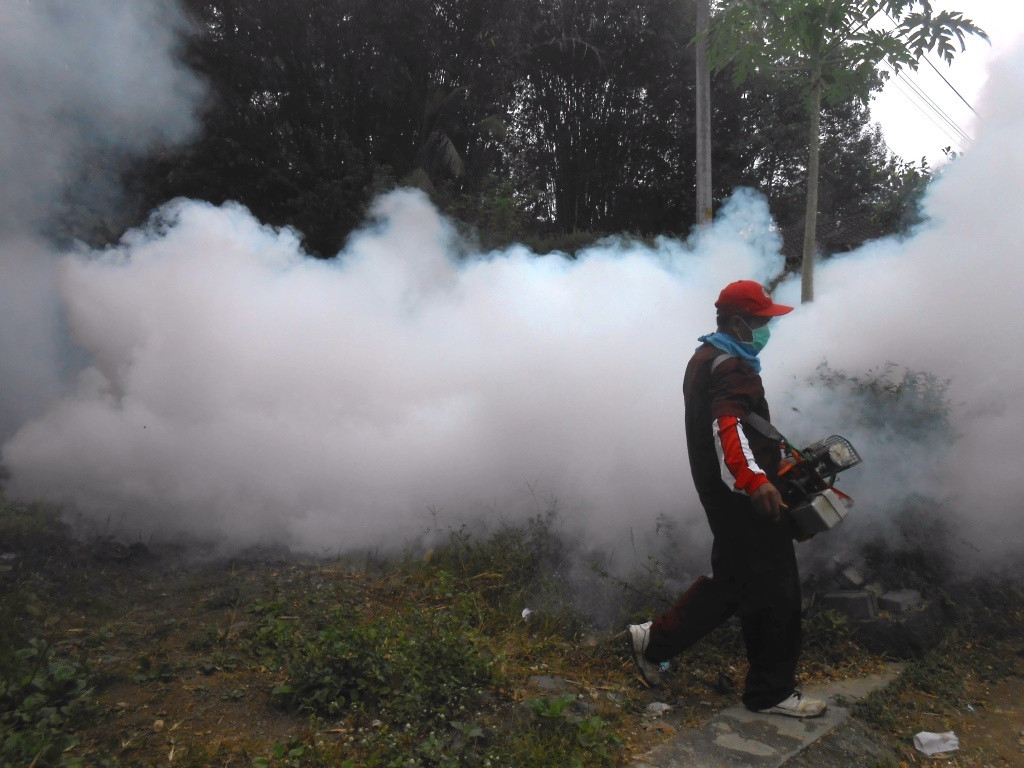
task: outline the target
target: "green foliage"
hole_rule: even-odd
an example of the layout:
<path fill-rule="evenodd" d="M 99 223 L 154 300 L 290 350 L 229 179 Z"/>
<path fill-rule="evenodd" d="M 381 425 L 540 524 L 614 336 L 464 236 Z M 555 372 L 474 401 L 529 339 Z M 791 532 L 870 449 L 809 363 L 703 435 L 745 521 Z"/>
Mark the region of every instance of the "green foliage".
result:
<path fill-rule="evenodd" d="M 950 381 L 922 371 L 915 371 L 890 363 L 861 375 L 855 375 L 833 369 L 826 363 L 821 363 L 810 383 L 823 386 L 835 392 L 848 411 L 856 420 L 856 427 L 880 436 L 891 436 L 917 442 L 931 441 L 933 445 L 950 444 L 955 436 L 950 418 L 952 410 L 949 394 Z"/>
<path fill-rule="evenodd" d="M 94 709 L 89 671 L 77 661 L 59 656 L 50 645 L 41 640 L 33 639 L 28 646 L 15 651 L 0 651 L 0 752 L 0 766 L 79 766 L 82 762 L 64 753 L 79 743 L 74 731 L 90 719 Z"/>
<path fill-rule="evenodd" d="M 806 301 L 813 299 L 813 260 L 820 244 L 816 235 L 818 211 L 821 205 L 818 194 L 821 141 L 821 115 L 823 106 L 840 104 L 853 98 L 866 106 L 872 91 L 880 87 L 884 76 L 879 68 L 884 64 L 898 72 L 901 67 L 915 68 L 926 52 L 935 51 L 950 63 L 954 54 L 954 39 L 962 50 L 966 36 L 975 35 L 987 39 L 983 31 L 959 13 L 944 11 L 934 15 L 929 0 L 741 0 L 724 4 L 713 20 L 708 34 L 710 67 L 720 71 L 730 66 L 735 87 L 764 72 L 797 86 L 808 132 L 806 226 L 801 258 L 803 273 L 802 298 Z M 897 24 L 895 29 L 871 23 L 886 16 Z"/>
<path fill-rule="evenodd" d="M 573 712 L 572 706 L 576 700 L 576 696 L 567 693 L 552 697 L 529 699 L 524 702 L 527 706 L 539 719 L 542 731 L 573 743 L 584 751 L 588 759 L 588 765 L 599 765 L 610 764 L 615 749 L 621 741 L 603 718 L 597 715 L 582 717 Z"/>
<path fill-rule="evenodd" d="M 66 525 L 60 518 L 58 510 L 47 505 L 39 504 L 20 505 L 9 503 L 0 496 L 0 549 L 4 552 L 13 552 L 23 555 L 28 553 L 52 556 L 66 553 L 69 549 L 69 533 Z"/>
<path fill-rule="evenodd" d="M 144 656 L 137 659 L 138 669 L 132 679 L 137 683 L 142 684 L 154 682 L 170 682 L 176 679 L 178 675 L 178 668 L 171 660 L 163 659 L 156 664 L 148 657 Z"/>
<path fill-rule="evenodd" d="M 328 764 L 318 758 L 316 751 L 300 739 L 295 738 L 284 742 L 274 742 L 271 746 L 271 754 L 267 756 L 259 756 L 254 758 L 252 762 L 252 768 L 305 768 L 309 766 L 324 766 Z M 346 761 L 340 767 L 352 766 L 350 762 Z"/>
<path fill-rule="evenodd" d="M 457 218 L 485 250 L 521 241 L 543 253 L 555 250 L 571 253 L 609 234 L 629 231 L 645 238 L 688 231 L 694 219 L 692 14 L 677 0 L 585 0 L 556 4 L 543 1 L 453 0 L 443 3 L 356 0 L 342 4 L 299 0 L 286 4 L 185 0 L 195 22 L 185 59 L 211 87 L 198 138 L 189 146 L 164 152 L 129 175 L 135 221 L 110 222 L 98 211 L 89 216 L 76 212 L 72 235 L 106 241 L 168 199 L 184 195 L 214 202 L 239 201 L 266 223 L 296 227 L 310 252 L 329 258 L 338 252 L 376 195 L 401 183 L 425 189 L 440 209 Z M 786 59 L 769 68 L 748 66 L 743 88 L 723 76 L 715 79 L 715 198 L 721 200 L 739 186 L 755 186 L 770 197 L 774 214 L 786 230 L 800 217 L 791 200 L 803 185 L 807 141 L 793 129 L 803 121 L 802 83 L 779 70 Z M 872 138 L 868 113 L 852 113 L 840 86 L 845 73 L 840 67 L 833 83 L 836 133 L 843 139 L 831 147 L 829 209 L 836 211 L 837 231 L 826 242 L 844 248 L 900 227 L 905 199 L 901 180 L 881 142 Z M 937 13 L 923 26 L 932 32 L 905 40 L 910 49 L 928 42 L 945 55 L 967 22 Z M 746 34 L 744 52 L 766 49 L 763 38 Z M 755 9 L 759 3 L 735 3 L 733 12 Z M 820 4 L 835 16 L 838 3 Z"/>
<path fill-rule="evenodd" d="M 545 698 L 528 699 L 524 703 L 536 714 L 540 717 L 547 720 L 560 720 L 566 713 L 567 709 L 571 706 L 576 698 L 571 694 L 562 694 L 557 696 Z"/>
<path fill-rule="evenodd" d="M 966 36 L 976 35 L 987 41 L 987 34 L 959 12 L 942 11 L 936 14 L 927 0 L 743 0 L 727 4 L 715 16 L 710 34 L 711 46 L 709 61 L 716 70 L 731 64 L 734 81 L 738 85 L 763 68 L 799 80 L 808 96 L 815 85 L 822 84 L 824 103 L 836 103 L 852 96 L 866 103 L 871 90 L 878 85 L 877 70 L 883 64 L 916 69 L 921 58 L 932 50 L 951 63 L 957 49 L 964 50 Z M 888 16 L 897 26 L 871 24 Z"/>
<path fill-rule="evenodd" d="M 272 697 L 283 708 L 330 716 L 354 709 L 374 713 L 379 718 L 397 722 L 405 718 L 421 718 L 423 713 L 456 709 L 489 680 L 488 667 L 469 637 L 445 615 L 432 612 L 415 612 L 410 614 L 362 624 L 354 623 L 351 616 L 336 614 L 325 628 L 309 633 L 297 631 L 290 635 L 280 652 L 287 672 L 287 681 L 273 689 Z"/>
<path fill-rule="evenodd" d="M 200 668 L 203 673 L 209 675 L 219 672 L 226 672 L 234 671 L 240 665 L 240 660 L 238 656 L 234 654 L 227 654 L 219 652 L 215 652 L 203 661 Z"/>

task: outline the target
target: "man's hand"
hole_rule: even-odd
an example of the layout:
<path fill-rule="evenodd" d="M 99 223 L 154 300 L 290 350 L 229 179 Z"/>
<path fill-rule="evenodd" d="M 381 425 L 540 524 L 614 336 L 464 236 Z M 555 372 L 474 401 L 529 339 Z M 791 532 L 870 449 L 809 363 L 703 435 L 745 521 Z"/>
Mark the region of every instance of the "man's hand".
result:
<path fill-rule="evenodd" d="M 770 516 L 778 522 L 781 518 L 781 511 L 784 507 L 781 496 L 779 492 L 772 483 L 767 482 L 758 487 L 751 496 L 751 501 L 756 512 L 763 515 Z"/>

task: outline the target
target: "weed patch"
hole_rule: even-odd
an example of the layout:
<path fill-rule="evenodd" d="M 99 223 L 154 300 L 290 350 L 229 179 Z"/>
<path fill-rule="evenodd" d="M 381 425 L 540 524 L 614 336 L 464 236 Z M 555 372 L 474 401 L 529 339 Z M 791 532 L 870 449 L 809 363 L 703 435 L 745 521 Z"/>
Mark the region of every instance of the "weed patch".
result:
<path fill-rule="evenodd" d="M 81 760 L 65 753 L 79 743 L 74 731 L 89 720 L 94 710 L 89 672 L 74 660 L 59 656 L 46 641 L 34 639 L 25 647 L 2 659 L 3 674 L 0 681 L 0 757 L 4 766 L 49 765 L 70 767 L 81 765 Z"/>
<path fill-rule="evenodd" d="M 359 618 L 362 623 L 355 623 L 352 617 L 340 612 L 323 630 L 309 632 L 293 623 L 286 637 L 278 642 L 277 655 L 287 671 L 286 681 L 274 688 L 272 694 L 276 703 L 285 709 L 323 716 L 336 716 L 349 710 L 370 714 L 393 723 L 458 706 L 490 679 L 487 665 L 468 636 L 441 615 L 417 612 L 388 619 Z"/>

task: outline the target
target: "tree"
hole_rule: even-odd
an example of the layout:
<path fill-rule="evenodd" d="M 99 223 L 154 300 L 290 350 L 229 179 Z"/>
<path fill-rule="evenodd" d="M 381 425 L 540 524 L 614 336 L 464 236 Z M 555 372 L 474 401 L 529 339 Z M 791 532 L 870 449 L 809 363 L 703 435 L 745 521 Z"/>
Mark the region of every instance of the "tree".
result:
<path fill-rule="evenodd" d="M 293 226 L 302 232 L 305 248 L 326 258 L 336 253 L 351 230 L 360 224 L 371 196 L 398 179 L 420 179 L 424 187 L 455 177 L 470 183 L 495 171 L 487 145 L 495 121 L 487 119 L 512 101 L 501 36 L 495 33 L 508 15 L 501 0 L 387 0 L 287 0 L 182 0 L 194 22 L 186 61 L 209 84 L 209 99 L 202 116 L 202 133 L 191 146 L 171 150 L 134 172 L 140 215 L 169 198 L 184 195 L 220 203 L 229 199 L 243 202 L 265 223 Z"/>
<path fill-rule="evenodd" d="M 871 90 L 881 82 L 880 66 L 887 64 L 898 72 L 901 67 L 915 68 L 926 53 L 934 51 L 950 64 L 958 46 L 962 51 L 968 34 L 988 39 L 984 32 L 959 12 L 943 11 L 935 13 L 929 0 L 738 0 L 723 4 L 713 20 L 710 33 L 710 62 L 717 71 L 731 64 L 734 82 L 738 85 L 756 73 L 766 72 L 797 82 L 807 121 L 806 211 L 802 263 L 802 302 L 813 300 L 813 260 L 816 252 L 822 108 L 853 97 L 866 104 Z"/>
<path fill-rule="evenodd" d="M 185 59 L 209 85 L 200 134 L 190 146 L 166 151 L 151 162 L 134 164 L 129 180 L 134 197 L 133 221 L 94 222 L 91 185 L 74 202 L 72 214 L 59 217 L 71 236 L 114 237 L 166 199 L 183 195 L 218 203 L 237 199 L 268 224 L 295 226 L 309 252 L 328 257 L 338 252 L 349 233 L 363 221 L 368 200 L 395 184 L 420 186 L 487 249 L 524 241 L 538 250 L 577 250 L 605 234 L 625 232 L 639 237 L 686 232 L 694 218 L 694 59 L 686 44 L 694 35 L 693 5 L 675 0 L 435 0 L 181 0 L 194 20 Z M 784 235 L 787 257 L 799 261 L 792 234 L 803 228 L 804 138 L 800 83 L 762 69 L 735 87 L 725 70 L 714 74 L 713 199 L 720 201 L 740 185 L 764 191 Z M 894 172 L 880 139 L 869 130 L 867 112 L 849 99 L 822 107 L 822 196 L 837 201 L 831 222 L 823 218 L 821 242 L 829 247 L 850 248 L 866 237 L 888 234 L 900 225 L 902 177 Z"/>
<path fill-rule="evenodd" d="M 519 189 L 539 191 L 537 217 L 557 233 L 635 231 L 680 231 L 680 221 L 692 211 L 692 175 L 692 141 L 683 142 L 682 135 L 693 136 L 692 115 L 693 62 L 685 46 L 694 29 L 679 0 L 651 0 L 640 4 L 627 0 L 524 0 L 514 4 L 523 11 L 522 39 L 514 67 L 519 76 L 507 145 Z M 687 173 L 689 183 L 679 181 Z"/>

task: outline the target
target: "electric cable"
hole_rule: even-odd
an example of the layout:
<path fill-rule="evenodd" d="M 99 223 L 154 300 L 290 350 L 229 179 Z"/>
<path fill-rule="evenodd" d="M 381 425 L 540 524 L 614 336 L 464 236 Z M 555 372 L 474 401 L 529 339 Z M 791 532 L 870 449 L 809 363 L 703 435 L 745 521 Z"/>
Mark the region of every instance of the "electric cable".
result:
<path fill-rule="evenodd" d="M 897 89 L 950 138 L 957 142 L 963 148 L 969 145 L 972 141 L 971 136 L 933 99 L 927 94 L 921 86 L 914 82 L 904 70 L 897 72 L 891 63 L 885 61 L 886 66 L 913 91 L 934 114 L 955 133 L 951 133 L 936 122 L 919 104 L 915 103 L 902 89 Z M 978 114 L 971 105 L 953 85 L 935 66 L 927 56 L 921 56 L 942 80 L 973 113 Z M 892 32 L 899 33 L 899 22 L 886 11 L 885 16 L 893 25 Z"/>
<path fill-rule="evenodd" d="M 889 82 L 897 92 L 898 92 L 934 126 L 952 142 L 959 144 L 963 150 L 962 142 L 958 137 L 953 135 L 946 126 L 941 123 L 936 116 L 919 103 L 915 99 L 903 84 L 901 80 L 893 80 Z"/>
<path fill-rule="evenodd" d="M 928 95 L 920 85 L 916 83 L 902 70 L 897 72 L 893 66 L 886 61 L 886 65 L 896 76 L 914 95 L 920 103 L 915 102 L 908 94 L 906 90 L 898 88 L 903 95 L 950 138 L 965 147 L 970 144 L 972 140 L 969 134 L 944 110 Z M 926 111 L 925 106 L 931 113 Z"/>
<path fill-rule="evenodd" d="M 978 115 L 977 111 L 973 107 L 959 91 L 941 72 L 932 61 L 925 56 L 924 59 L 935 72 L 952 91 L 954 92 L 973 114 Z"/>

